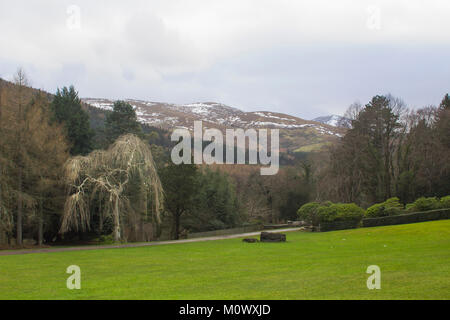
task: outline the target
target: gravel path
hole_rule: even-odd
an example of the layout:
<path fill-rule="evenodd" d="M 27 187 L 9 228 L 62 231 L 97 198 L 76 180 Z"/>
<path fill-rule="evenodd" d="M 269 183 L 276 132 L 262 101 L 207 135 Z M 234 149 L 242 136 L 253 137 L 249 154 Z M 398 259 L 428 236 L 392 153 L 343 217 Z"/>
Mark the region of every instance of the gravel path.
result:
<path fill-rule="evenodd" d="M 161 241 L 138 243 L 134 243 L 114 245 L 94 245 L 73 247 L 59 248 L 49 248 L 33 249 L 11 250 L 0 250 L 0 256 L 9 255 L 27 254 L 38 253 L 59 252 L 74 251 L 89 250 L 110 249 L 121 248 L 140 247 L 173 244 L 207 241 L 247 237 L 259 235 L 262 231 L 257 231 L 259 232 L 254 232 L 238 234 L 217 236 L 200 238 L 196 238 L 179 240 Z M 263 231 L 270 232 L 284 232 L 297 231 L 301 228 L 288 228 L 284 229 L 265 230 Z"/>

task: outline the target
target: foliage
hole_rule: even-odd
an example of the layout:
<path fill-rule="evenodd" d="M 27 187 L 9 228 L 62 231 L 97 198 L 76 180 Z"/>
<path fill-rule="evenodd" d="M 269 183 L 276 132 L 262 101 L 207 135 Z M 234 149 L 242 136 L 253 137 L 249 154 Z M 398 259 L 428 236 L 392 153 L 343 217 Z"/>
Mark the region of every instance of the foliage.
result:
<path fill-rule="evenodd" d="M 230 178 L 222 172 L 213 170 L 207 167 L 200 171 L 198 184 L 199 188 L 197 192 L 196 200 L 198 204 L 195 212 L 188 214 L 185 221 L 183 221 L 183 227 L 193 232 L 200 231 L 206 231 L 231 228 L 238 226 L 242 221 L 241 210 L 236 193 L 235 187 Z"/>
<path fill-rule="evenodd" d="M 111 235 L 101 235 L 97 240 L 98 243 L 105 245 L 110 244 L 114 244 L 116 242 L 113 236 Z"/>
<path fill-rule="evenodd" d="M 309 202 L 311 203 L 307 203 L 300 207 L 300 208 L 297 212 L 299 219 L 307 222 L 313 225 L 318 225 L 318 210 L 321 206 L 321 204 L 317 202 Z"/>
<path fill-rule="evenodd" d="M 54 119 L 60 123 L 63 123 L 67 131 L 67 135 L 68 139 L 72 145 L 70 151 L 71 155 L 84 155 L 92 151 L 92 144 L 93 132 L 90 127 L 89 116 L 87 112 L 82 109 L 81 102 L 73 86 L 68 87 L 70 88 L 64 87 L 61 90 L 58 88 L 51 104 Z"/>
<path fill-rule="evenodd" d="M 302 206 L 298 211 L 299 218 L 315 225 L 319 225 L 321 223 L 326 223 L 342 221 L 355 222 L 355 223 L 359 222 L 362 218 L 364 214 L 364 210 L 355 204 L 353 203 L 346 204 L 344 203 L 334 203 L 328 202 L 321 204 L 317 202 L 311 202 Z"/>
<path fill-rule="evenodd" d="M 362 218 L 364 214 L 364 210 L 355 204 L 353 203 L 346 204 L 342 203 L 336 203 L 338 204 L 333 204 L 329 206 L 321 206 L 318 210 L 318 215 L 319 223 L 325 222 L 346 221 L 359 222 Z"/>
<path fill-rule="evenodd" d="M 396 215 L 401 214 L 404 208 L 397 197 L 394 197 L 389 199 L 382 203 L 376 204 L 373 205 L 366 210 L 366 216 L 369 217 L 378 217 Z"/>
<path fill-rule="evenodd" d="M 187 213 L 193 213 L 198 205 L 197 199 L 196 197 L 199 190 L 199 175 L 197 167 L 192 164 L 181 164 L 177 165 L 171 162 L 168 165 L 160 170 L 160 175 L 165 194 L 164 204 L 165 212 L 169 214 L 171 219 L 172 228 L 171 232 L 172 238 L 177 239 L 180 237 L 180 232 L 181 216 Z"/>
<path fill-rule="evenodd" d="M 369 217 L 378 217 L 387 215 L 384 211 L 384 203 L 377 203 L 379 204 L 375 204 L 366 209 L 366 216 Z"/>
<path fill-rule="evenodd" d="M 107 114 L 105 125 L 106 134 L 107 138 L 110 143 L 114 142 L 118 137 L 124 134 L 133 134 L 138 136 L 142 135 L 142 130 L 141 126 L 137 120 L 136 112 L 130 104 L 124 101 L 116 101 L 113 106 L 112 112 Z"/>
<path fill-rule="evenodd" d="M 366 210 L 366 217 L 372 218 L 379 217 L 389 216 L 393 216 L 401 214 L 405 212 L 419 212 L 443 208 L 450 208 L 450 196 L 446 196 L 439 199 L 435 197 L 421 197 L 417 199 L 412 203 L 408 204 L 404 208 L 397 197 L 391 198 L 382 203 L 376 204 L 373 205 Z"/>
<path fill-rule="evenodd" d="M 232 228 L 238 226 L 244 222 L 242 212 L 234 184 L 229 176 L 220 171 L 205 167 L 200 168 L 194 165 L 184 164 L 177 165 L 170 163 L 166 166 L 160 169 L 160 174 L 165 192 L 165 210 L 168 215 L 167 219 L 171 226 L 170 230 L 171 238 L 179 238 L 184 232 L 198 232 Z"/>
<path fill-rule="evenodd" d="M 375 96 L 363 107 L 357 104 L 351 106 L 346 114 L 348 131 L 338 144 L 330 148 L 330 156 L 318 182 L 319 199 L 330 199 L 336 202 L 353 202 L 365 207 L 375 203 L 380 203 L 394 196 L 398 196 L 402 203 L 410 202 L 421 196 L 445 196 L 450 188 L 450 125 L 450 97 L 446 94 L 439 107 L 432 106 L 413 111 L 407 109 L 401 100 L 388 96 Z"/>
<path fill-rule="evenodd" d="M 440 199 L 440 208 L 444 208 L 445 209 L 450 208 L 450 195 L 443 197 Z"/>
<path fill-rule="evenodd" d="M 394 185 L 393 165 L 396 153 L 396 147 L 401 131 L 400 119 L 405 109 L 404 105 L 400 100 L 390 96 L 376 96 L 363 108 L 352 108 L 358 111 L 346 117 L 350 120 L 351 126 L 339 144 L 331 150 L 329 172 L 325 178 L 332 181 L 333 194 L 331 198 L 346 202 L 355 202 L 361 205 L 383 200 L 391 197 Z"/>
<path fill-rule="evenodd" d="M 411 212 L 415 212 L 426 211 L 440 208 L 440 204 L 438 199 L 435 197 L 427 197 L 429 198 L 424 197 L 420 197 L 415 201 L 411 204 L 407 204 L 406 209 L 406 211 Z"/>

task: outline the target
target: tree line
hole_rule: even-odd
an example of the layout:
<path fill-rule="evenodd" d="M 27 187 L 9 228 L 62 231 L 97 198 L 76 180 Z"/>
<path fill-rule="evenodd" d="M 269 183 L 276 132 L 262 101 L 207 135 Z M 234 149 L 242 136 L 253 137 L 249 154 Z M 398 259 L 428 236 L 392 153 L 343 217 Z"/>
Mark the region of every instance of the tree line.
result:
<path fill-rule="evenodd" d="M 396 195 L 402 203 L 409 203 L 422 196 L 441 197 L 450 194 L 450 99 L 447 93 L 439 106 L 429 106 L 416 110 L 409 110 L 402 100 L 389 95 L 373 97 L 370 102 L 363 106 L 357 103 L 350 106 L 345 115 L 342 125 L 348 128 L 344 137 L 329 150 L 327 164 L 323 166 L 318 174 L 317 199 L 350 203 L 354 202 L 366 208 L 372 204 L 382 202 Z"/>

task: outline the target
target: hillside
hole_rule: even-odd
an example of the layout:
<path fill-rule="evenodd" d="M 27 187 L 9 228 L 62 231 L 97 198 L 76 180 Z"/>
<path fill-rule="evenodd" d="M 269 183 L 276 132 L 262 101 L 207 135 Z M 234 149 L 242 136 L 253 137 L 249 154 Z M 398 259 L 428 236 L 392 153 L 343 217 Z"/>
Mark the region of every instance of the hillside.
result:
<path fill-rule="evenodd" d="M 330 116 L 325 116 L 314 118 L 313 121 L 319 122 L 325 124 L 335 127 L 339 127 L 342 120 L 344 120 L 344 117 L 337 115 L 328 115 Z"/>
<path fill-rule="evenodd" d="M 334 142 L 343 135 L 344 130 L 330 125 L 303 119 L 289 115 L 269 111 L 247 112 L 219 103 L 209 102 L 186 104 L 176 104 L 128 99 L 127 100 L 135 109 L 140 122 L 151 126 L 169 130 L 177 128 L 185 128 L 193 131 L 194 121 L 202 120 L 204 128 L 216 128 L 222 130 L 229 128 L 255 129 L 266 128 L 275 128 L 280 130 L 280 146 L 282 152 L 308 152 L 318 150 L 324 146 Z M 114 101 L 107 99 L 85 98 L 82 101 L 94 108 L 111 111 Z"/>

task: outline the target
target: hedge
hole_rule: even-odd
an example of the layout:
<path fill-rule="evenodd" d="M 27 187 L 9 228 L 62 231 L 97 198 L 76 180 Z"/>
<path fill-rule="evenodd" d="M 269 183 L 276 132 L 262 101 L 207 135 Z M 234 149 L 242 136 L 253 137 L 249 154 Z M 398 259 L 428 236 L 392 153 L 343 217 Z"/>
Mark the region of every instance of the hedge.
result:
<path fill-rule="evenodd" d="M 319 231 L 322 232 L 338 230 L 351 229 L 359 227 L 360 223 L 360 221 L 351 220 L 349 221 L 341 221 L 325 222 L 321 222 L 319 226 Z"/>
<path fill-rule="evenodd" d="M 434 210 L 403 214 L 392 216 L 387 216 L 375 218 L 367 218 L 362 220 L 362 227 L 370 227 L 390 225 L 403 224 L 430 221 L 435 220 L 450 219 L 450 209 L 438 209 Z"/>

